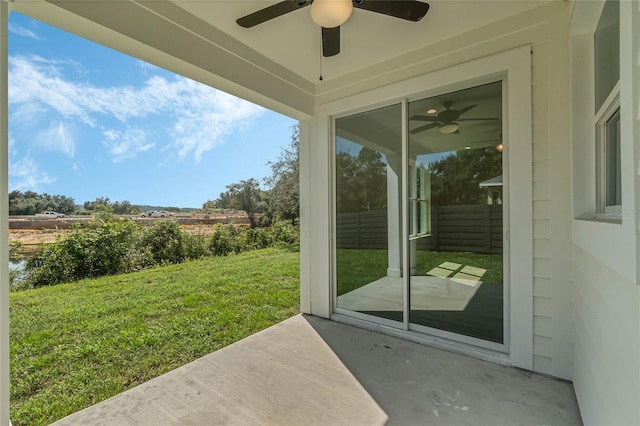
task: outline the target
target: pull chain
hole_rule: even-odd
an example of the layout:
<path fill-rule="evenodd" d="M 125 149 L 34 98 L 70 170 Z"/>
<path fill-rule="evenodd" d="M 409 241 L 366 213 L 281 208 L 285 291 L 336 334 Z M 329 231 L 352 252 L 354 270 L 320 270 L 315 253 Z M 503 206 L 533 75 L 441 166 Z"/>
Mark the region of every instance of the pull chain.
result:
<path fill-rule="evenodd" d="M 321 34 L 320 43 L 319 63 L 320 74 L 319 79 L 321 81 L 323 81 L 323 67 L 322 69 L 323 63 L 323 50 L 322 52 L 323 46 L 322 40 L 322 36 Z"/>

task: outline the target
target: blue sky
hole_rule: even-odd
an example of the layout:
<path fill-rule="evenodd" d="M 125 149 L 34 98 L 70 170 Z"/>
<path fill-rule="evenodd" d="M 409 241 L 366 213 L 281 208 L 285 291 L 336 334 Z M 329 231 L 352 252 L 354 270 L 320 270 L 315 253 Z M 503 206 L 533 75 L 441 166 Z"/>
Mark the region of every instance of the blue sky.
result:
<path fill-rule="evenodd" d="M 32 191 L 71 196 L 78 203 L 105 196 L 114 201 L 128 201 L 137 204 L 189 207 L 200 207 L 207 199 L 215 199 L 228 184 L 253 177 L 261 179 L 271 172 L 266 162 L 275 160 L 283 147 L 289 144 L 294 120 L 258 106 L 16 13 L 11 13 L 9 21 L 9 135 L 10 152 L 9 179 L 10 190 Z"/>

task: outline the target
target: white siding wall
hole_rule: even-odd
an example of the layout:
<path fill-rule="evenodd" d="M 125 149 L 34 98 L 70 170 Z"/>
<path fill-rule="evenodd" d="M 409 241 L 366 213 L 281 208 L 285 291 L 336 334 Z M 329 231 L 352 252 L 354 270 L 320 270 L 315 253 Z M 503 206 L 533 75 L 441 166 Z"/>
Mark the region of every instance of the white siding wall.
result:
<path fill-rule="evenodd" d="M 640 425 L 640 289 L 638 276 L 640 245 L 640 172 L 637 168 L 640 163 L 640 28 L 640 2 L 620 2 L 621 14 L 621 70 L 620 81 L 623 212 L 622 223 L 609 224 L 591 220 L 575 220 L 573 224 L 573 270 L 575 318 L 574 385 L 584 422 L 588 425 Z M 587 95 L 587 105 L 593 105 L 592 75 L 579 66 L 574 66 L 574 100 L 579 104 L 574 106 L 574 170 L 578 173 L 574 181 L 574 191 L 576 215 L 584 216 L 584 212 L 593 202 L 593 191 L 581 187 L 580 173 L 587 175 L 594 163 L 593 158 L 582 159 L 583 151 L 594 147 L 592 112 L 581 108 Z M 597 3 L 583 2 L 576 5 L 572 27 L 575 34 L 572 49 L 576 63 L 589 56 L 592 33 L 599 14 Z"/>
<path fill-rule="evenodd" d="M 392 62 L 398 68 L 392 72 L 389 62 L 370 69 L 367 74 L 349 75 L 318 86 L 317 102 L 321 105 L 431 72 L 527 44 L 532 46 L 533 143 L 532 147 L 533 163 L 532 189 L 533 193 L 533 299 L 529 302 L 533 307 L 533 353 L 531 362 L 534 370 L 568 379 L 572 377 L 573 318 L 570 256 L 571 250 L 570 100 L 569 33 L 570 5 L 566 2 L 552 2 L 507 20 L 474 30 L 411 54 L 398 57 Z M 311 312 L 324 316 L 330 315 L 329 273 L 317 269 L 311 278 L 311 287 L 316 288 L 312 293 Z M 330 193 L 318 193 L 319 185 L 312 183 L 307 189 L 316 195 L 309 209 L 309 219 L 323 232 L 330 232 L 329 223 L 313 219 L 324 218 Z M 317 159 L 309 166 L 316 169 L 310 175 L 320 177 L 327 158 Z M 317 130 L 325 134 L 328 123 L 313 123 Z M 318 250 L 317 241 L 306 243 L 309 253 Z M 322 148 L 316 154 L 332 156 Z M 320 247 L 323 252 L 332 247 Z"/>
<path fill-rule="evenodd" d="M 533 161 L 534 281 L 533 301 L 534 327 L 534 343 L 533 362 L 534 370 L 567 379 L 571 379 L 572 363 L 572 314 L 570 256 L 571 207 L 570 196 L 571 185 L 570 166 L 570 97 L 567 89 L 570 85 L 569 62 L 569 42 L 566 15 L 557 14 L 549 22 L 550 32 L 548 40 L 533 46 L 532 69 L 533 103 Z"/>
<path fill-rule="evenodd" d="M 640 316 L 640 287 L 605 265 L 598 259 L 576 246 L 574 250 L 574 272 L 576 314 L 575 319 L 576 336 L 574 385 L 585 424 L 600 425 L 640 425 Z"/>

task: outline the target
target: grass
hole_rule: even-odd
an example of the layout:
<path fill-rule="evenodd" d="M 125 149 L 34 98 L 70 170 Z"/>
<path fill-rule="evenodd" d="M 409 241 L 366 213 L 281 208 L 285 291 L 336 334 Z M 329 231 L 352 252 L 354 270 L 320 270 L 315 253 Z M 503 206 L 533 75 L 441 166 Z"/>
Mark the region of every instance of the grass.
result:
<path fill-rule="evenodd" d="M 337 253 L 337 271 L 338 295 L 345 294 L 387 275 L 388 255 L 387 250 L 352 249 L 339 249 Z M 484 254 L 464 252 L 442 252 L 421 250 L 416 253 L 416 275 L 426 275 L 428 271 L 444 262 L 451 262 L 483 268 L 487 270 L 481 280 L 498 283 L 503 283 L 502 254 Z"/>
<path fill-rule="evenodd" d="M 14 426 L 47 424 L 110 397 L 270 326 L 294 315 L 299 311 L 299 255 L 294 249 L 279 249 L 260 250 L 229 257 L 208 259 L 153 269 L 131 274 L 119 275 L 11 293 L 11 416 Z"/>

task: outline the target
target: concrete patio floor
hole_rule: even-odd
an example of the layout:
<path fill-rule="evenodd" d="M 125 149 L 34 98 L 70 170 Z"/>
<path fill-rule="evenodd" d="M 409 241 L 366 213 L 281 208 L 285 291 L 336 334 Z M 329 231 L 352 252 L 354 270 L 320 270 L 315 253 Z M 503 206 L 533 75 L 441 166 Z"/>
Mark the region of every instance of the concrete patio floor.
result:
<path fill-rule="evenodd" d="M 223 424 L 244 425 L 394 425 L 578 425 L 581 421 L 571 384 L 525 371 L 489 363 L 316 317 L 299 315 L 96 405 L 58 421 L 54 425 L 203 425 Z"/>

